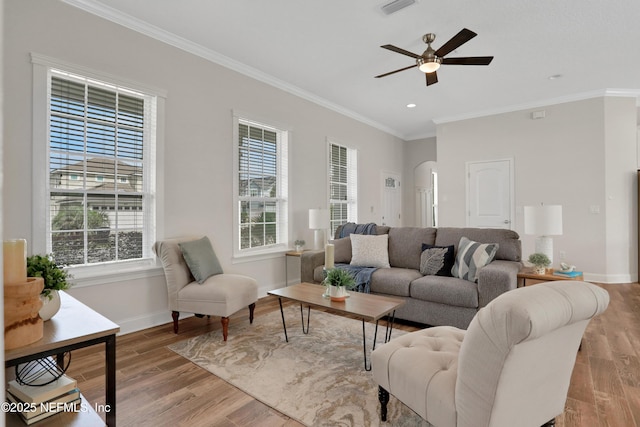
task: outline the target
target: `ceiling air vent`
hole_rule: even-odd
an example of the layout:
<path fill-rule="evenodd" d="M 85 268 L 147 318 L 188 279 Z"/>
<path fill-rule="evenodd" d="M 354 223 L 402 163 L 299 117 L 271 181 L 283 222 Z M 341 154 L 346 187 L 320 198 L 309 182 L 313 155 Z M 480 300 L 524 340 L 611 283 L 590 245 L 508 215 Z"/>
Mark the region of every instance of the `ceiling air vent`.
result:
<path fill-rule="evenodd" d="M 381 8 L 384 13 L 388 15 L 392 14 L 402 9 L 415 3 L 416 0 L 396 0 L 382 6 Z"/>

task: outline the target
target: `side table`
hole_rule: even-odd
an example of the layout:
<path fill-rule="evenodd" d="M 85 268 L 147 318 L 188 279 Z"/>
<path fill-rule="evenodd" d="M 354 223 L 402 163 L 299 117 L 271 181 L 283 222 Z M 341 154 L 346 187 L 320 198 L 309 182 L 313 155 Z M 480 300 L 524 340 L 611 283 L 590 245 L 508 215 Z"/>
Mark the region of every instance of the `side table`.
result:
<path fill-rule="evenodd" d="M 42 339 L 26 346 L 4 351 L 5 369 L 33 360 L 51 356 L 61 357 L 64 352 L 70 351 L 90 346 L 103 344 L 105 361 L 105 406 L 98 409 L 105 412 L 106 425 L 110 427 L 116 427 L 116 335 L 120 329 L 118 325 L 93 310 L 63 291 L 60 291 L 61 307 L 58 313 L 50 320 L 44 322 L 44 335 Z M 38 422 L 38 426 L 86 426 L 105 425 L 95 409 L 83 398 L 83 409 L 78 412 L 62 412 Z M 24 425 L 17 413 L 6 413 L 6 420 L 7 426 L 17 426 Z"/>
<path fill-rule="evenodd" d="M 546 274 L 538 274 L 534 273 L 531 269 L 523 268 L 517 275 L 517 287 L 529 286 L 550 281 L 567 280 L 579 281 L 583 281 L 583 275 L 572 277 L 567 277 L 554 275 L 554 269 L 547 269 Z"/>
<path fill-rule="evenodd" d="M 292 257 L 301 258 L 302 254 L 305 250 L 297 251 L 293 250 L 291 251 L 287 251 L 285 254 L 285 286 L 288 286 L 288 261 L 289 257 Z"/>

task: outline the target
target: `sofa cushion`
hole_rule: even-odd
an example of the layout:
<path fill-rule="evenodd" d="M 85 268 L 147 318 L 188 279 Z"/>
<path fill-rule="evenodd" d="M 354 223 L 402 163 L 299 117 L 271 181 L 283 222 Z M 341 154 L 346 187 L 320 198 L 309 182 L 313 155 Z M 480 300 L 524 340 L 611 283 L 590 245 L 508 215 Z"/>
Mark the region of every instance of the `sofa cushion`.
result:
<path fill-rule="evenodd" d="M 422 244 L 422 250 L 420 268 L 421 275 L 451 276 L 451 271 L 455 262 L 454 249 L 453 245 L 443 247 L 425 244 Z"/>
<path fill-rule="evenodd" d="M 352 253 L 350 265 L 354 266 L 367 267 L 389 268 L 388 241 L 388 235 L 365 235 L 351 234 L 349 237 L 351 240 Z"/>
<path fill-rule="evenodd" d="M 387 269 L 379 269 L 374 272 L 371 278 L 370 289 L 372 293 L 378 293 L 405 297 L 410 296 L 410 286 L 411 282 L 418 278 L 422 277 L 421 273 L 417 270 L 391 267 Z"/>
<path fill-rule="evenodd" d="M 434 245 L 436 237 L 436 228 L 404 227 L 392 227 L 389 231 L 389 261 L 391 266 L 395 267 L 408 268 L 416 270 L 420 270 L 420 260 L 422 249 L 422 244 L 427 244 Z"/>
<path fill-rule="evenodd" d="M 478 271 L 492 261 L 498 248 L 498 244 L 484 244 L 473 241 L 465 237 L 462 237 L 458 246 L 458 252 L 456 256 L 456 260 L 452 271 L 452 275 L 472 282 L 476 282 L 478 278 Z"/>
<path fill-rule="evenodd" d="M 334 245 L 334 263 L 343 263 L 350 264 L 352 257 L 352 249 L 351 240 L 349 236 L 344 238 L 336 239 L 331 241 Z"/>
<path fill-rule="evenodd" d="M 207 236 L 200 239 L 179 243 L 183 256 L 193 276 L 198 283 L 202 284 L 208 277 L 215 275 L 222 274 L 223 270 Z"/>
<path fill-rule="evenodd" d="M 502 229 L 474 228 L 465 228 L 443 227 L 437 229 L 437 234 L 435 240 L 435 245 L 442 246 L 455 245 L 457 251 L 459 242 L 463 236 L 480 243 L 497 243 L 499 247 L 494 259 L 498 259 L 512 261 L 521 261 L 521 244 L 518 233 L 512 230 Z"/>
<path fill-rule="evenodd" d="M 410 295 L 412 298 L 460 307 L 477 308 L 479 304 L 477 284 L 469 281 L 453 277 L 433 276 L 423 276 L 413 281 L 410 286 Z"/>

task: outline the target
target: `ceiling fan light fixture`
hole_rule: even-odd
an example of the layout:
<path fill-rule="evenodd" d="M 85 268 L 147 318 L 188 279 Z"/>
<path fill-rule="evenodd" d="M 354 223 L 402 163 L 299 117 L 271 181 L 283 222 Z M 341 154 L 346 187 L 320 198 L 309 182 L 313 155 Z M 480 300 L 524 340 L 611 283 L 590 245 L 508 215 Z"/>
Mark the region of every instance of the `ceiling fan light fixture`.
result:
<path fill-rule="evenodd" d="M 440 67 L 440 62 L 439 58 L 435 58 L 431 61 L 426 61 L 426 62 L 421 58 L 420 57 L 417 61 L 419 65 L 418 67 L 421 72 L 426 73 L 431 73 L 437 71 Z"/>

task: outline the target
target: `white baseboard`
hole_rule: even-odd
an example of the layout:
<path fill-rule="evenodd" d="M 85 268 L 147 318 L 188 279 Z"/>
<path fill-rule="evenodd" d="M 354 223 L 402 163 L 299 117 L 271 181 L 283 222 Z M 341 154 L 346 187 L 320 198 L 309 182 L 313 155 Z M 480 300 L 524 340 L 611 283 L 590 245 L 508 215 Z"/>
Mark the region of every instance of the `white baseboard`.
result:
<path fill-rule="evenodd" d="M 168 309 L 162 311 L 148 314 L 126 319 L 115 321 L 120 327 L 119 335 L 123 335 L 172 322 L 171 313 L 172 312 Z M 258 291 L 259 298 L 266 297 L 268 291 L 283 286 L 261 286 Z M 186 313 L 181 313 L 180 319 L 191 317 L 194 314 Z"/>
<path fill-rule="evenodd" d="M 629 274 L 614 274 L 608 275 L 588 273 L 584 272 L 584 280 L 590 282 L 610 284 L 631 283 L 636 281 L 639 279 L 633 277 Z"/>

